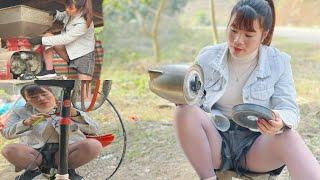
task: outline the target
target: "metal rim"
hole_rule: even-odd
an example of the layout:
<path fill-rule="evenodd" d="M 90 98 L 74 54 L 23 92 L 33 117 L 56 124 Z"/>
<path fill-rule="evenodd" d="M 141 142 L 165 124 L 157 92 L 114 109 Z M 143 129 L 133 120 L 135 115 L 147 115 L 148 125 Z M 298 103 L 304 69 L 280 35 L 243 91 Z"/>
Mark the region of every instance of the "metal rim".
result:
<path fill-rule="evenodd" d="M 231 116 L 235 123 L 239 124 L 241 126 L 246 127 L 252 130 L 257 130 L 256 120 L 259 118 L 261 118 L 267 120 L 274 119 L 275 117 L 275 115 L 273 111 L 268 108 L 265 107 L 260 105 L 248 103 L 243 103 L 245 104 L 240 104 L 233 107 L 232 109 L 233 111 Z"/>

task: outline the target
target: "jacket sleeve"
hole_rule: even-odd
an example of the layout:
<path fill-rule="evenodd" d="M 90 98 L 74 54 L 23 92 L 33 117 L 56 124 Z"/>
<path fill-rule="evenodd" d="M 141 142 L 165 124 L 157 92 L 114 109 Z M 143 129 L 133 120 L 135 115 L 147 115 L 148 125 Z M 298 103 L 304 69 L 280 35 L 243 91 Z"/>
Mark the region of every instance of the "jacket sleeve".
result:
<path fill-rule="evenodd" d="M 280 60 L 284 62 L 284 70 L 282 74 L 281 73 L 280 78 L 276 83 L 274 89 L 274 93 L 271 98 L 271 102 L 272 108 L 274 111 L 278 112 L 281 118 L 287 127 L 292 128 L 296 128 L 298 124 L 300 116 L 299 114 L 299 110 L 296 101 L 296 93 L 293 80 L 291 67 L 290 62 L 290 58 L 289 56 L 285 54 L 283 59 Z"/>
<path fill-rule="evenodd" d="M 32 128 L 31 126 L 27 126 L 23 125 L 23 121 L 17 113 L 13 111 L 9 116 L 8 120 L 3 130 L 2 131 L 2 135 L 7 139 L 14 139 L 23 136 L 27 135 L 30 133 L 31 133 Z"/>
<path fill-rule="evenodd" d="M 52 46 L 61 45 L 65 45 L 69 44 L 85 34 L 87 34 L 86 33 L 88 29 L 87 24 L 84 22 L 86 21 L 77 22 L 79 23 L 74 24 L 72 28 L 68 31 L 66 33 L 50 36 L 42 37 L 42 43 L 43 45 Z"/>
<path fill-rule="evenodd" d="M 213 59 L 217 57 L 220 50 L 222 48 L 226 45 L 223 44 L 218 45 L 208 46 L 207 46 L 202 49 L 199 53 L 195 61 L 195 64 L 199 65 L 201 68 L 203 72 L 203 76 L 204 90 L 202 93 L 202 97 L 198 105 L 199 106 L 206 112 L 211 113 L 211 109 L 213 104 L 208 100 L 211 99 L 210 93 L 211 94 L 208 90 L 209 83 L 212 82 L 212 78 L 209 77 L 213 77 L 213 69 L 209 65 Z M 220 78 L 223 77 L 219 75 L 215 76 Z"/>
<path fill-rule="evenodd" d="M 84 112 L 80 111 L 78 111 L 80 114 L 80 116 L 71 118 L 75 124 L 77 124 L 80 130 L 81 131 L 87 134 L 96 134 L 99 129 L 99 125 L 90 117 Z"/>

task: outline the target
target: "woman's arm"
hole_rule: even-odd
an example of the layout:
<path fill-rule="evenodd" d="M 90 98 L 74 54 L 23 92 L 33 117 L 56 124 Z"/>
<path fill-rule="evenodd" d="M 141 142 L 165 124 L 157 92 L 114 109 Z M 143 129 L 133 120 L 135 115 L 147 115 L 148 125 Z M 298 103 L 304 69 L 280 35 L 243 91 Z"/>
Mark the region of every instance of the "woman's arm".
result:
<path fill-rule="evenodd" d="M 98 124 L 90 117 L 84 112 L 80 111 L 78 111 L 78 116 L 72 117 L 70 118 L 72 119 L 74 123 L 76 123 L 81 131 L 87 134 L 93 134 L 97 133 L 97 132 L 99 128 Z"/>
<path fill-rule="evenodd" d="M 71 29 L 65 33 L 52 36 L 50 36 L 42 37 L 42 43 L 43 45 L 52 46 L 61 45 L 65 45 L 69 44 L 77 39 L 87 33 L 88 28 L 84 20 L 71 27 L 73 28 Z"/>
<path fill-rule="evenodd" d="M 25 126 L 23 123 L 23 119 L 14 111 L 10 113 L 8 120 L 3 130 L 2 131 L 2 135 L 7 139 L 12 139 L 27 135 L 31 132 L 32 129 L 31 126 Z"/>
<path fill-rule="evenodd" d="M 289 56 L 284 54 L 280 60 L 284 62 L 284 70 L 280 77 L 280 78 L 276 83 L 274 89 L 274 93 L 271 98 L 271 107 L 274 111 L 278 112 L 280 117 L 283 121 L 286 126 L 290 128 L 296 128 L 298 124 L 299 120 L 299 110 L 296 101 L 296 93 L 294 85 L 294 83 L 292 75 L 292 71 L 290 63 L 290 58 Z"/>

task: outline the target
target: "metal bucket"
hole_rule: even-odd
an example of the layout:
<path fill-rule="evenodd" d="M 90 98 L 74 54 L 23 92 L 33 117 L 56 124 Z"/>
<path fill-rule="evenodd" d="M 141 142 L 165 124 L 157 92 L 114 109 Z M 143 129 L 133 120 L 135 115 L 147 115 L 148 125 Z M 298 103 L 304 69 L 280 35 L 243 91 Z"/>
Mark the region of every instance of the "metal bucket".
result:
<path fill-rule="evenodd" d="M 52 16 L 50 16 L 48 12 L 43 11 L 23 5 L 18 5 L 20 6 L 16 6 L 0 9 L 0 38 L 21 37 L 31 37 L 38 36 L 42 34 L 48 30 L 52 26 L 53 20 Z"/>
<path fill-rule="evenodd" d="M 148 72 L 150 77 L 149 86 L 150 90 L 161 97 L 170 101 L 176 104 L 187 104 L 192 105 L 198 103 L 203 95 L 204 88 L 203 83 L 203 72 L 199 65 L 177 64 L 170 65 L 166 65 L 156 68 L 151 68 Z"/>

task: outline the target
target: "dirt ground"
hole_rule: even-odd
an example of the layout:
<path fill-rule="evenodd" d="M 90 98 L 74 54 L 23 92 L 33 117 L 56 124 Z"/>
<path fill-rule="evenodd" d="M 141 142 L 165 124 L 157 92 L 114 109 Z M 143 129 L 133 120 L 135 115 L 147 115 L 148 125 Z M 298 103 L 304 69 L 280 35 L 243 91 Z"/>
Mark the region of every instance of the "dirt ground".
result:
<path fill-rule="evenodd" d="M 190 165 L 177 144 L 175 140 L 172 124 L 167 121 L 146 121 L 133 124 L 127 124 L 128 136 L 128 150 L 123 164 L 112 179 L 119 180 L 127 180 L 125 179 L 140 180 L 152 179 L 161 180 L 197 180 L 198 178 L 195 172 Z M 80 174 L 85 176 L 86 180 L 101 180 L 106 178 L 114 168 L 115 164 L 111 165 L 104 160 L 107 155 L 108 146 L 99 158 L 99 159 L 92 162 L 86 166 L 78 169 Z M 12 180 L 18 173 L 14 173 L 14 167 L 7 162 L 2 161 L 0 165 L 1 180 Z M 279 179 L 284 180 L 289 179 L 286 170 Z M 118 152 L 122 151 L 121 150 L 120 146 L 118 146 Z"/>

